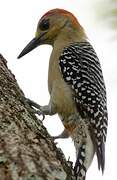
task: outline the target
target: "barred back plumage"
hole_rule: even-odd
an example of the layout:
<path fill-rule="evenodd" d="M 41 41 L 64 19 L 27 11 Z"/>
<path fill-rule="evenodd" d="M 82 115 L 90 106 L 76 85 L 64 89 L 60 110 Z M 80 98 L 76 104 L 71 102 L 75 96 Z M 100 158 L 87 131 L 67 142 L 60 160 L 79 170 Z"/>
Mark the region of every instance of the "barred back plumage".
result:
<path fill-rule="evenodd" d="M 63 52 L 61 53 L 59 65 L 64 79 L 71 87 L 74 93 L 74 97 L 73 97 L 77 107 L 78 111 L 81 115 L 83 119 L 88 118 L 90 122 L 90 127 L 89 127 L 92 138 L 94 139 L 98 161 L 98 167 L 102 169 L 102 173 L 104 171 L 105 157 L 105 145 L 107 130 L 107 122 L 108 118 L 107 111 L 107 107 L 106 92 L 105 85 L 101 68 L 99 60 L 92 46 L 89 42 L 85 41 L 86 42 L 75 42 L 64 48 Z"/>
<path fill-rule="evenodd" d="M 53 49 L 50 57 L 48 75 L 48 87 L 50 98 L 48 105 L 44 106 L 37 105 L 37 104 L 30 100 L 26 101 L 33 107 L 35 113 L 35 108 L 40 110 L 37 112 L 43 116 L 46 115 L 51 115 L 58 114 L 62 122 L 64 127 L 64 131 L 59 135 L 53 138 L 65 138 L 70 136 L 74 142 L 76 153 L 76 162 L 74 168 L 74 173 L 76 180 L 85 180 L 87 171 L 91 164 L 94 156 L 95 152 L 97 153 L 98 165 L 99 169 L 101 168 L 103 173 L 104 169 L 105 159 L 105 145 L 107 130 L 107 121 L 108 117 L 107 112 L 106 91 L 102 72 L 99 60 L 93 48 L 89 42 L 87 42 L 87 36 L 84 29 L 80 24 L 76 17 L 72 13 L 62 9 L 52 9 L 43 15 L 39 22 L 37 26 L 37 30 L 35 36 L 28 44 L 23 50 L 17 58 L 20 58 L 31 51 L 38 46 L 43 44 L 47 44 L 52 45 Z"/>

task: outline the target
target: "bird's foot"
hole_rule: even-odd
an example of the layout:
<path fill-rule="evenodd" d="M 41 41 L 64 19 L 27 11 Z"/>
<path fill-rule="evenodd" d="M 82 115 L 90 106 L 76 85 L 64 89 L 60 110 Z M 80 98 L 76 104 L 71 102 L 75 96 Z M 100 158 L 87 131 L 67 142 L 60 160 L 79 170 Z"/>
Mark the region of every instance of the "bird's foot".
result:
<path fill-rule="evenodd" d="M 35 102 L 27 98 L 23 98 L 23 102 L 24 102 L 27 108 L 31 113 L 36 114 L 40 116 L 42 116 L 42 122 L 45 118 L 45 115 L 41 108 L 41 106 Z"/>
<path fill-rule="evenodd" d="M 69 138 L 69 135 L 67 130 L 65 128 L 62 133 L 57 136 L 52 136 L 52 137 L 54 140 L 62 138 L 61 139 Z"/>

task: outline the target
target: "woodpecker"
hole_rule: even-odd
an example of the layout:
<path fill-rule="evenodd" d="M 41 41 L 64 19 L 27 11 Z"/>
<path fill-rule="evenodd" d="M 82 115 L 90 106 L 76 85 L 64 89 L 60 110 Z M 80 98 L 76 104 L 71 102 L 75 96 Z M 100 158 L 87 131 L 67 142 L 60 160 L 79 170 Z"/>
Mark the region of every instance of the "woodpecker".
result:
<path fill-rule="evenodd" d="M 65 128 L 63 132 L 55 138 L 66 138 L 70 136 L 73 140 L 75 145 L 76 151 L 76 161 L 74 169 L 75 175 L 77 180 L 85 180 L 87 171 L 93 159 L 95 152 L 97 156 L 98 166 L 104 173 L 105 159 L 105 147 L 107 131 L 108 118 L 107 107 L 106 90 L 102 71 L 100 63 L 96 53 L 89 41 L 83 28 L 80 24 L 77 19 L 72 13 L 62 9 L 52 9 L 46 13 L 42 16 L 38 23 L 36 32 L 35 36 L 23 50 L 17 58 L 20 58 L 31 51 L 38 46 L 43 44 L 47 44 L 52 45 L 53 49 L 51 54 L 49 63 L 48 80 L 48 88 L 50 96 L 50 100 L 48 105 L 44 106 L 39 106 L 39 110 L 45 115 L 49 115 L 58 114 Z M 34 106 L 34 103 L 31 104 Z"/>

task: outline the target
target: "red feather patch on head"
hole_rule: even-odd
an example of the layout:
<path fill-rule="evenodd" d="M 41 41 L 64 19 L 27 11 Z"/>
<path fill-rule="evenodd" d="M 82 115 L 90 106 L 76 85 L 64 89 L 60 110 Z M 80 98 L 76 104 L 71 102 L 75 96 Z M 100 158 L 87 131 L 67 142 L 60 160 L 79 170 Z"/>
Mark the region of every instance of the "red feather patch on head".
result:
<path fill-rule="evenodd" d="M 70 12 L 63 9 L 58 9 L 58 11 L 59 13 L 64 15 L 67 16 L 71 17 L 73 23 L 76 23 L 74 24 L 78 23 L 78 21 L 76 17 Z"/>
<path fill-rule="evenodd" d="M 72 21 L 74 24 L 78 24 L 77 18 L 70 12 L 66 10 L 62 9 L 53 9 L 49 11 L 44 14 L 41 18 L 41 19 L 47 16 L 50 16 L 56 14 L 61 14 L 66 16 L 71 17 Z"/>

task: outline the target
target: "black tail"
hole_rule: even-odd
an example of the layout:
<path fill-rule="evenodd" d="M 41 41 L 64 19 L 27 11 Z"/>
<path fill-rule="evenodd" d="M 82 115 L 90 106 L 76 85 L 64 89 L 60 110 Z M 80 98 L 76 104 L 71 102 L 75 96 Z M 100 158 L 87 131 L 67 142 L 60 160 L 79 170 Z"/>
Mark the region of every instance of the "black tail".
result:
<path fill-rule="evenodd" d="M 100 169 L 101 167 L 102 173 L 104 173 L 105 163 L 105 144 L 103 143 L 102 142 L 100 146 L 97 146 L 97 153 L 98 165 L 99 171 Z"/>

